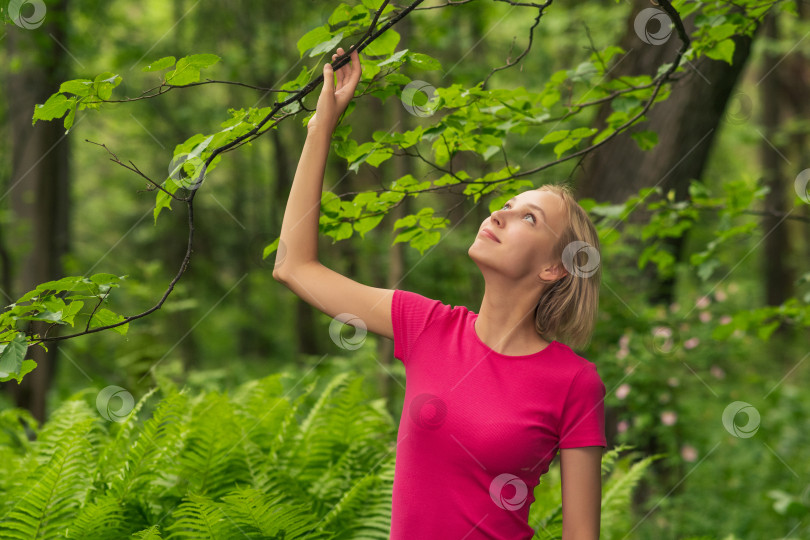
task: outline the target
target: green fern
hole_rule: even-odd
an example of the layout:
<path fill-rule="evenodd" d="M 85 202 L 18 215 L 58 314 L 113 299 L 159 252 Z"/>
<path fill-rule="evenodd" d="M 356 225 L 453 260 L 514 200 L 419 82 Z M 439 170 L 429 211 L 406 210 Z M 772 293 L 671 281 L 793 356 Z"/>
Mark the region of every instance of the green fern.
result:
<path fill-rule="evenodd" d="M 94 419 L 85 419 L 72 425 L 73 431 L 63 433 L 57 441 L 50 439 L 47 443 L 40 446 L 40 450 L 51 457 L 37 469 L 32 477 L 26 480 L 26 491 L 0 523 L 0 538 L 27 540 L 60 536 L 69 525 L 85 496 L 91 480 L 89 475 L 90 463 L 94 461 L 93 450 L 88 436 L 93 427 Z M 72 403 L 62 409 L 73 409 Z"/>
<path fill-rule="evenodd" d="M 132 539 L 145 540 L 163 540 L 160 534 L 159 527 L 155 525 L 145 529 L 137 532 L 132 535 Z"/>
<path fill-rule="evenodd" d="M 226 397 L 212 392 L 193 408 L 189 434 L 178 461 L 181 477 L 189 480 L 183 488 L 195 493 L 208 495 L 215 499 L 229 492 L 239 483 L 247 485 L 250 481 L 243 453 L 243 447 L 239 444 L 242 434 L 235 422 L 232 406 Z"/>
<path fill-rule="evenodd" d="M 630 521 L 631 494 L 642 478 L 653 461 L 663 458 L 666 454 L 656 454 L 646 457 L 628 466 L 629 460 L 633 457 L 629 455 L 618 461 L 616 469 L 603 487 L 602 508 L 602 525 L 601 535 L 605 540 L 609 540 L 626 536 Z"/>
<path fill-rule="evenodd" d="M 619 459 L 621 452 L 634 448 L 629 445 L 619 445 L 604 452 L 602 456 L 601 467 L 603 476 L 602 489 L 600 539 L 609 540 L 616 537 L 620 538 L 626 533 L 628 518 L 632 515 L 630 496 L 637 485 L 643 477 L 652 461 L 659 458 L 659 455 L 650 456 L 630 465 L 631 454 Z M 561 470 L 558 461 L 555 466 L 549 468 L 548 472 L 541 477 L 541 481 L 535 489 L 535 500 L 530 511 L 529 522 L 534 524 L 535 532 L 533 538 L 545 540 L 561 540 L 562 533 Z"/>
<path fill-rule="evenodd" d="M 312 510 L 303 505 L 290 503 L 283 494 L 272 496 L 254 488 L 243 488 L 235 491 L 230 495 L 223 497 L 223 503 L 220 507 L 240 528 L 243 533 L 247 535 L 256 534 L 258 538 L 283 538 L 288 540 L 299 538 L 328 538 L 328 535 L 313 535 L 308 532 L 312 526 Z"/>
<path fill-rule="evenodd" d="M 177 455 L 186 433 L 183 416 L 186 412 L 188 397 L 183 393 L 179 392 L 170 395 L 160 402 L 152 418 L 145 422 L 137 438 L 128 451 L 121 466 L 110 484 L 111 491 L 121 500 L 125 500 L 132 492 L 149 491 L 148 486 L 158 484 L 164 480 L 165 465 L 173 462 Z"/>
<path fill-rule="evenodd" d="M 202 538 L 295 539 L 387 539 L 390 531 L 391 498 L 395 465 L 396 424 L 381 399 L 369 399 L 363 389 L 363 377 L 341 372 L 323 385 L 313 380 L 291 397 L 282 382 L 286 373 L 243 384 L 230 395 L 210 391 L 189 395 L 166 380 L 142 397 L 124 423 L 103 422 L 95 409 L 95 389 L 89 389 L 64 402 L 40 430 L 36 441 L 28 444 L 17 414 L 2 414 L 0 424 L 8 446 L 0 447 L 0 456 L 8 456 L 0 499 L 0 538 L 20 539 L 62 537 L 89 540 L 110 540 L 128 537 L 162 539 Z M 605 532 L 629 513 L 629 495 L 652 458 L 631 465 L 619 456 L 623 446 L 605 452 L 601 465 L 604 474 L 603 519 Z M 529 523 L 539 523 L 537 537 L 559 539 L 561 520 L 559 467 L 552 467 L 536 487 Z M 147 419 L 137 418 L 150 396 L 162 395 Z M 325 387 L 314 397 L 317 386 Z"/>

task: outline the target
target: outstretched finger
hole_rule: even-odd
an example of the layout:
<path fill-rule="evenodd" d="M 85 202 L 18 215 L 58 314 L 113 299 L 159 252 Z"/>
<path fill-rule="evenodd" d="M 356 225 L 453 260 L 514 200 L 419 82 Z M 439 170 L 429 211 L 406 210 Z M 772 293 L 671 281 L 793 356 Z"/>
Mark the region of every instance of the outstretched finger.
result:
<path fill-rule="evenodd" d="M 336 72 L 335 71 L 337 80 L 336 85 L 337 83 L 337 89 L 340 89 L 343 85 L 343 81 L 344 77 L 343 68 L 339 68 Z M 337 58 L 338 54 L 333 54 L 332 57 L 332 62 L 334 62 Z"/>
<path fill-rule="evenodd" d="M 356 86 L 361 78 L 362 70 L 360 63 L 359 54 L 356 49 L 353 49 L 351 53 L 351 72 L 349 76 L 350 82 Z"/>

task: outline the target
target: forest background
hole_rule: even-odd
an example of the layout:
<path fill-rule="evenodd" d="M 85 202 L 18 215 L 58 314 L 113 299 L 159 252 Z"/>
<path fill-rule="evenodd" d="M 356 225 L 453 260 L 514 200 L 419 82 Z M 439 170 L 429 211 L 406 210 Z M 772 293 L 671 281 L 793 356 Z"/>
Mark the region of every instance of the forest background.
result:
<path fill-rule="evenodd" d="M 0 407 L 3 501 L 0 530 L 5 535 L 74 535 L 103 513 L 112 531 L 189 534 L 215 509 L 227 515 L 233 478 L 249 478 L 257 501 L 282 484 L 300 487 L 317 501 L 306 513 L 292 502 L 289 515 L 317 517 L 307 527 L 351 537 L 361 523 L 383 536 L 397 421 L 402 411 L 405 375 L 389 341 L 334 319 L 301 301 L 271 277 L 274 261 L 284 257 L 277 240 L 287 195 L 317 96 L 322 65 L 339 46 L 363 43 L 363 81 L 333 140 L 322 198 L 320 262 L 369 286 L 404 289 L 477 311 L 484 283 L 466 252 L 483 220 L 515 193 L 547 183 L 569 182 L 599 229 L 603 278 L 597 332 L 581 355 L 596 363 L 605 383 L 608 448 L 622 450 L 606 461 L 605 497 L 622 512 L 603 511 L 605 538 L 810 538 L 810 466 L 804 456 L 810 399 L 806 393 L 810 291 L 809 43 L 808 2 L 511 2 L 338 2 L 14 0 L 3 6 L 0 194 Z M 539 537 L 555 537 L 554 462 L 533 513 Z M 234 513 L 213 522 L 266 538 L 284 529 Z M 170 487 L 159 505 L 146 502 L 151 477 Z M 365 488 L 379 504 L 362 511 L 349 503 Z M 183 471 L 213 471 L 201 484 L 183 484 Z M 378 443 L 367 456 L 350 443 L 360 434 Z M 223 458 L 199 462 L 198 448 Z M 335 484 L 318 484 L 325 470 L 334 473 Z M 221 409 L 208 426 L 198 419 Z M 52 486 L 50 499 L 35 494 Z"/>

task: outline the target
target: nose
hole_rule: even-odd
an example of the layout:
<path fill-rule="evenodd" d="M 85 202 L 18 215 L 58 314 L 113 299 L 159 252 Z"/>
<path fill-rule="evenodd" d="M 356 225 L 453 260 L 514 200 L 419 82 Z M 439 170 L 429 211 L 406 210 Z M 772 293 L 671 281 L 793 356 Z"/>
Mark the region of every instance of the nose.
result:
<path fill-rule="evenodd" d="M 490 220 L 498 226 L 502 225 L 501 209 L 500 209 L 493 212 L 490 217 Z"/>

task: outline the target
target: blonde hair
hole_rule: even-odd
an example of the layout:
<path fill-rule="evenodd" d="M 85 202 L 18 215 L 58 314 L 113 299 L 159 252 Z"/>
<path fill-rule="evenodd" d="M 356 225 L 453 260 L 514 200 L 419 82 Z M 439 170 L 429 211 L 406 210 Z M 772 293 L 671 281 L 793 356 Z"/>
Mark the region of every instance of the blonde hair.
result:
<path fill-rule="evenodd" d="M 553 249 L 552 256 L 563 264 L 568 273 L 562 278 L 552 282 L 543 292 L 535 309 L 535 329 L 541 337 L 548 336 L 573 348 L 583 348 L 590 343 L 598 312 L 599 291 L 601 278 L 600 246 L 596 228 L 585 211 L 576 201 L 570 186 L 563 184 L 545 184 L 535 190 L 555 193 L 563 199 L 567 215 L 567 223 Z"/>

